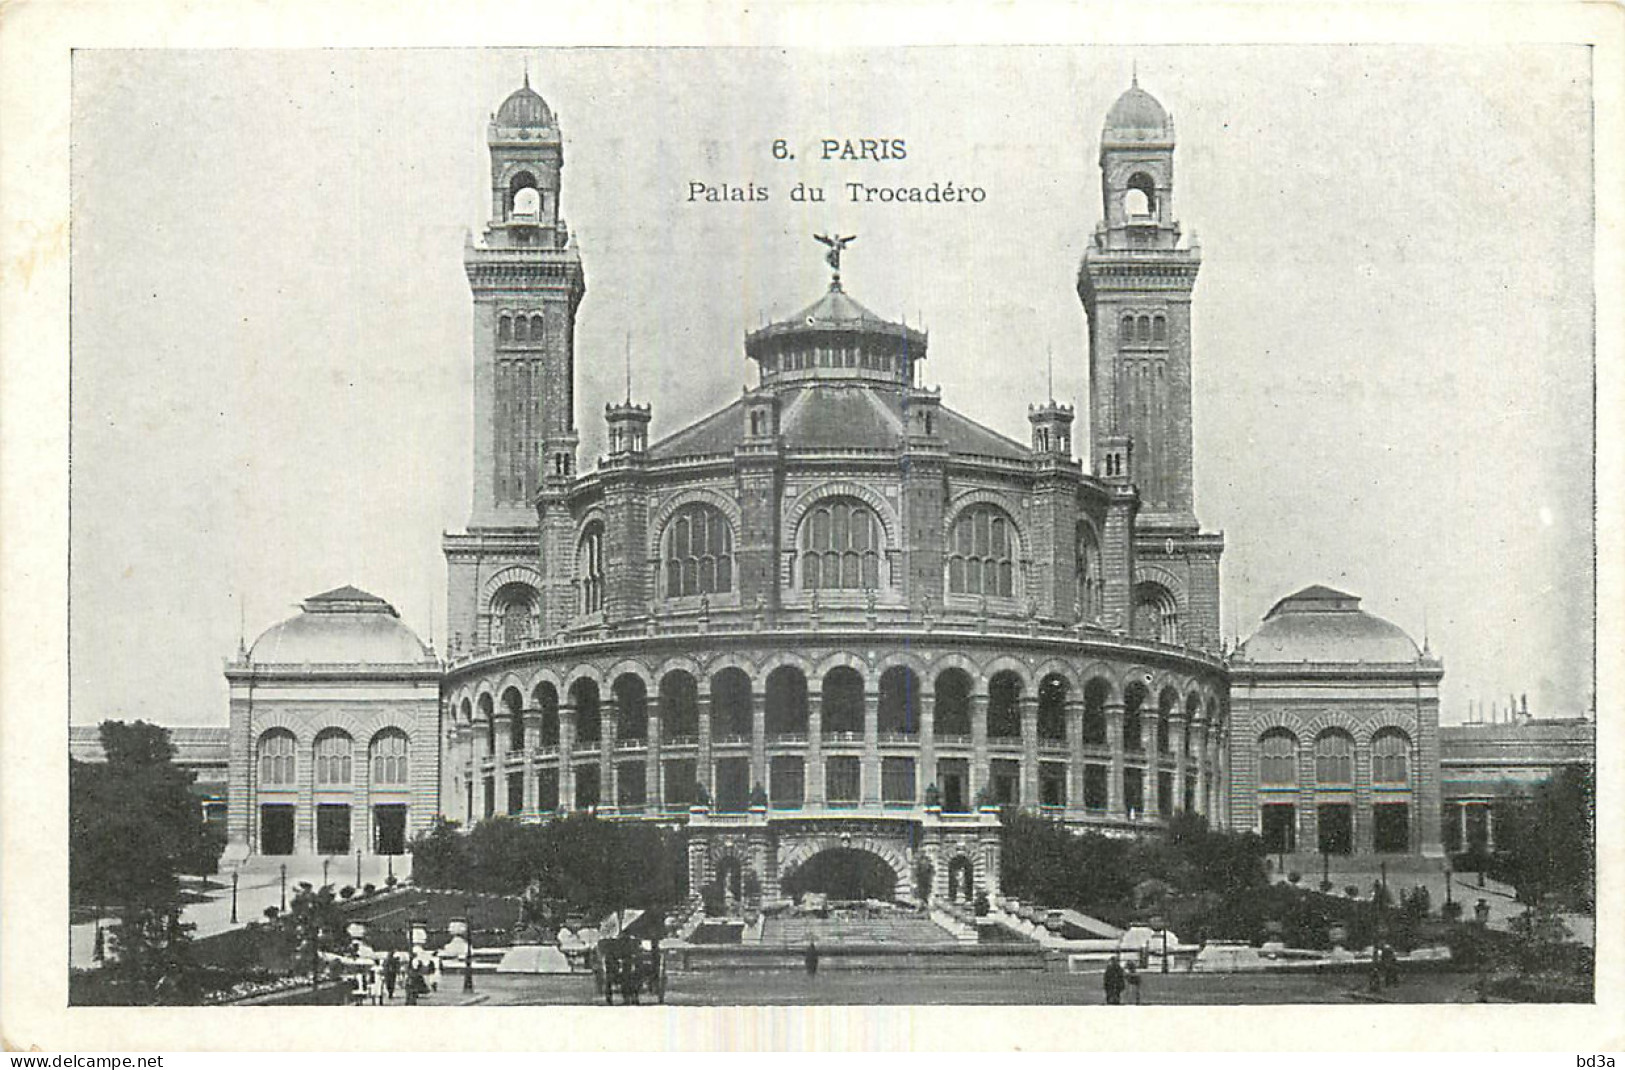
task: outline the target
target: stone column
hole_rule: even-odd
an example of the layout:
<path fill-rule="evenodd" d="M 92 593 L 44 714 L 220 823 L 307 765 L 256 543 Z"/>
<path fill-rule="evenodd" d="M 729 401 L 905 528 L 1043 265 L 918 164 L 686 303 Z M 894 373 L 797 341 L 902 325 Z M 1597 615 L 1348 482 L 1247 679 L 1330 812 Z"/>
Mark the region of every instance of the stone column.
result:
<path fill-rule="evenodd" d="M 971 696 L 971 716 L 972 754 L 968 789 L 972 806 L 976 805 L 983 790 L 990 782 L 990 769 L 988 747 L 988 695 L 984 692 Z"/>
<path fill-rule="evenodd" d="M 1039 802 L 1038 779 L 1038 739 L 1037 734 L 1038 712 L 1038 701 L 1036 696 L 1023 696 L 1018 702 L 1022 743 L 1022 751 L 1018 805 L 1036 808 Z"/>
<path fill-rule="evenodd" d="M 1459 851 L 1464 852 L 1470 850 L 1468 814 L 1468 806 L 1464 803 L 1458 803 L 1456 807 L 1459 833 Z"/>
<path fill-rule="evenodd" d="M 1354 790 L 1352 794 L 1353 842 L 1353 854 L 1371 854 L 1375 851 L 1374 836 L 1375 813 L 1374 808 L 1374 793 L 1372 787 L 1372 753 L 1368 744 L 1356 743 L 1354 757 Z"/>
<path fill-rule="evenodd" d="M 698 692 L 696 700 L 697 712 L 698 750 L 696 768 L 696 780 L 704 787 L 713 809 L 716 805 L 712 755 L 712 723 L 711 696 L 708 688 Z"/>
<path fill-rule="evenodd" d="M 808 741 L 806 751 L 806 764 L 804 772 L 804 809 L 823 809 L 826 799 L 825 780 L 822 749 L 823 698 L 821 693 L 808 692 Z"/>
<path fill-rule="evenodd" d="M 368 742 L 357 741 L 352 756 L 352 789 L 350 823 L 350 845 L 346 854 L 352 855 L 358 849 L 370 852 L 371 846 L 368 839 L 371 766 Z M 343 881 L 335 880 L 335 885 L 343 886 Z"/>
<path fill-rule="evenodd" d="M 662 770 L 662 729 L 657 702 L 648 703 L 647 734 L 645 764 L 645 812 L 658 815 L 664 813 L 664 796 Z"/>
<path fill-rule="evenodd" d="M 1298 850 L 1318 853 L 1318 815 L 1315 808 L 1315 763 L 1312 743 L 1300 742 L 1298 749 L 1299 768 L 1298 815 Z"/>
<path fill-rule="evenodd" d="M 879 806 L 881 798 L 881 764 L 878 737 L 878 713 L 879 697 L 878 692 L 866 689 L 864 693 L 863 747 L 861 762 L 860 806 Z"/>
<path fill-rule="evenodd" d="M 1496 849 L 1495 838 L 1495 816 L 1492 802 L 1486 802 L 1484 806 L 1485 814 L 1485 850 L 1492 853 Z"/>
<path fill-rule="evenodd" d="M 506 772 L 506 763 L 511 740 L 512 713 L 502 708 L 492 714 L 492 738 L 495 772 L 498 780 L 505 780 Z M 499 791 L 498 812 L 506 812 L 506 801 L 505 792 Z"/>
<path fill-rule="evenodd" d="M 1142 708 L 1142 738 L 1145 745 L 1142 752 L 1145 758 L 1145 772 L 1142 778 L 1144 815 L 1148 819 L 1160 818 L 1159 802 L 1160 798 L 1160 775 L 1163 758 L 1163 753 L 1160 747 L 1159 732 L 1161 720 L 1160 715 L 1152 720 L 1148 730 Z"/>
<path fill-rule="evenodd" d="M 923 692 L 919 696 L 920 712 L 918 727 L 919 737 L 919 767 L 918 778 L 919 805 L 924 805 L 925 793 L 930 786 L 935 785 L 939 787 L 936 766 L 934 708 L 934 694 Z"/>
<path fill-rule="evenodd" d="M 297 800 L 294 853 L 312 855 L 316 853 L 314 796 L 315 758 L 313 741 L 297 740 L 296 745 L 296 774 Z"/>
<path fill-rule="evenodd" d="M 599 752 L 600 786 L 600 811 L 613 814 L 618 812 L 617 769 L 615 760 L 619 725 L 619 705 L 616 700 L 600 701 L 600 748 Z"/>
<path fill-rule="evenodd" d="M 1176 763 L 1174 772 L 1172 808 L 1177 811 L 1185 807 L 1186 768 L 1187 764 L 1186 741 L 1186 725 L 1182 715 L 1174 715 L 1170 721 L 1170 744 L 1175 756 Z"/>
<path fill-rule="evenodd" d="M 524 773 L 524 815 L 527 819 L 534 820 L 539 818 L 539 778 L 536 753 L 540 745 L 542 716 L 540 709 L 527 707 L 521 714 L 524 731 L 525 750 Z"/>
<path fill-rule="evenodd" d="M 1108 777 L 1108 793 L 1107 812 L 1111 819 L 1120 820 L 1125 817 L 1124 778 L 1125 753 L 1124 748 L 1124 708 L 1121 702 L 1107 702 L 1104 708 L 1107 725 L 1107 740 L 1110 751 L 1110 767 Z"/>
<path fill-rule="evenodd" d="M 1219 827 L 1227 829 L 1231 827 L 1231 809 L 1230 788 L 1232 784 L 1228 728 L 1222 728 L 1216 734 L 1218 738 L 1214 744 L 1216 752 L 1215 763 L 1218 781 L 1218 794 L 1215 806 Z"/>
<path fill-rule="evenodd" d="M 575 811 L 575 781 L 574 756 L 576 728 L 576 708 L 572 705 L 560 705 L 558 710 L 559 724 L 559 777 L 560 807 L 562 812 L 570 813 Z"/>
<path fill-rule="evenodd" d="M 1208 769 L 1211 758 L 1207 743 L 1206 722 L 1198 721 L 1189 726 L 1192 737 L 1191 750 L 1196 759 L 1195 806 L 1197 812 L 1206 815 L 1209 811 L 1210 802 L 1207 797 L 1209 779 Z"/>
<path fill-rule="evenodd" d="M 751 785 L 752 791 L 758 784 L 766 791 L 769 786 L 768 782 L 769 778 L 766 739 L 766 696 L 764 691 L 753 690 L 751 694 L 752 726 L 751 731 Z"/>
<path fill-rule="evenodd" d="M 1084 812 L 1084 768 L 1085 764 L 1082 737 L 1083 733 L 1084 703 L 1080 700 L 1068 700 L 1065 707 L 1068 754 L 1067 787 L 1067 809 L 1070 814 L 1081 817 Z"/>

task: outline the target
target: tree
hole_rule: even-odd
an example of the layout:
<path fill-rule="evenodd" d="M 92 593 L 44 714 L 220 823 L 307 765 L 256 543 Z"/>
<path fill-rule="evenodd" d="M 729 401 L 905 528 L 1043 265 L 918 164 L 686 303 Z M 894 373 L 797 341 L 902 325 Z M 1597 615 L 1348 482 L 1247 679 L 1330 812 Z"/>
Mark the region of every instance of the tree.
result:
<path fill-rule="evenodd" d="M 1588 910 L 1594 901 L 1594 785 L 1590 769 L 1569 766 L 1537 786 L 1528 801 L 1502 811 L 1499 841 L 1507 846 L 1496 854 L 1490 875 L 1513 885 L 1521 902 L 1538 905 L 1546 895 L 1557 894 Z"/>
<path fill-rule="evenodd" d="M 341 909 L 331 884 L 316 888 L 309 882 L 299 882 L 285 919 L 288 934 L 294 942 L 294 962 L 309 967 L 313 986 L 319 980 L 321 955 L 347 953 L 351 946 Z"/>
<path fill-rule="evenodd" d="M 139 721 L 129 724 L 111 721 L 101 724 L 101 739 L 106 758 L 104 763 L 70 763 L 70 894 L 74 904 L 130 907 L 139 904 L 163 913 L 179 905 L 178 874 L 214 872 L 223 843 L 207 827 L 192 786 L 196 774 L 173 764 L 174 751 L 166 729 Z"/>

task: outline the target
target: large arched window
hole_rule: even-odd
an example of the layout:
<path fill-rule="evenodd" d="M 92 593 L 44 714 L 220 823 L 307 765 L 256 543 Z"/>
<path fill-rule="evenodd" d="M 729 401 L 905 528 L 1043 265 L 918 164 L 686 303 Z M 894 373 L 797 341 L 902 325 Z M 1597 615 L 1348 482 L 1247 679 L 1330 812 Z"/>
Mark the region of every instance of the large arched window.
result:
<path fill-rule="evenodd" d="M 1345 732 L 1333 729 L 1321 734 L 1315 744 L 1317 785 L 1326 786 L 1352 785 L 1354 777 L 1354 740 Z"/>
<path fill-rule="evenodd" d="M 955 520 L 949 540 L 948 585 L 950 593 L 1012 597 L 1014 592 L 1015 554 L 1014 526 L 1008 516 L 994 505 L 982 504 L 965 509 Z"/>
<path fill-rule="evenodd" d="M 1076 575 L 1078 607 L 1081 619 L 1088 621 L 1100 621 L 1103 601 L 1103 585 L 1101 551 L 1093 526 L 1085 521 L 1079 521 L 1076 527 Z"/>
<path fill-rule="evenodd" d="M 317 787 L 347 785 L 351 784 L 353 741 L 349 734 L 339 729 L 327 729 L 320 733 L 315 740 L 314 750 L 316 781 Z"/>
<path fill-rule="evenodd" d="M 1289 786 L 1297 784 L 1297 740 L 1288 730 L 1276 728 L 1266 731 L 1259 740 L 1259 784 L 1272 787 Z"/>
<path fill-rule="evenodd" d="M 577 565 L 582 613 L 595 613 L 603 609 L 605 583 L 604 578 L 604 527 L 601 521 L 594 520 L 585 526 L 578 546 Z"/>
<path fill-rule="evenodd" d="M 833 498 L 821 502 L 808 512 L 801 525 L 800 538 L 802 586 L 806 589 L 876 589 L 880 586 L 881 526 L 875 512 L 862 502 L 844 498 Z"/>
<path fill-rule="evenodd" d="M 370 745 L 372 782 L 376 786 L 405 786 L 408 780 L 408 738 L 401 729 L 389 728 L 381 731 L 373 737 Z"/>
<path fill-rule="evenodd" d="M 665 592 L 667 598 L 727 592 L 732 589 L 733 558 L 732 533 L 722 512 L 709 505 L 695 503 L 680 508 L 668 523 L 665 534 Z"/>
<path fill-rule="evenodd" d="M 1404 785 L 1409 783 L 1409 760 L 1410 741 L 1404 733 L 1397 729 L 1387 728 L 1381 730 L 1374 736 L 1372 744 L 1372 779 L 1374 783 L 1390 785 Z"/>
<path fill-rule="evenodd" d="M 1143 582 L 1136 585 L 1133 618 L 1133 633 L 1135 637 L 1176 644 L 1179 640 L 1179 611 L 1177 599 L 1166 587 L 1154 582 Z"/>
<path fill-rule="evenodd" d="M 261 737 L 259 748 L 260 762 L 260 783 L 265 786 L 293 786 L 295 782 L 296 754 L 296 740 L 292 733 L 284 729 L 272 729 Z"/>
<path fill-rule="evenodd" d="M 536 592 L 526 583 L 509 583 L 500 588 L 492 598 L 492 609 L 496 618 L 495 629 L 498 634 L 493 637 L 496 642 L 503 644 L 520 642 L 531 637 L 537 602 Z"/>

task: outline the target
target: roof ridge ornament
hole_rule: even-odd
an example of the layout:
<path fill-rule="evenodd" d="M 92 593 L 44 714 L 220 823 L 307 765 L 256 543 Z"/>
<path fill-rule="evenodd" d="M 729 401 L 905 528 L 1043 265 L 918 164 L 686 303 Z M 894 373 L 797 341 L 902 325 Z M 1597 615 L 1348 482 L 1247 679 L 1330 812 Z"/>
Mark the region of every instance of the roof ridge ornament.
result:
<path fill-rule="evenodd" d="M 831 290 L 841 290 L 840 263 L 842 252 L 846 246 L 856 240 L 857 235 L 845 236 L 837 236 L 821 234 L 813 234 L 814 239 L 827 246 L 829 250 L 824 256 L 832 271 Z"/>

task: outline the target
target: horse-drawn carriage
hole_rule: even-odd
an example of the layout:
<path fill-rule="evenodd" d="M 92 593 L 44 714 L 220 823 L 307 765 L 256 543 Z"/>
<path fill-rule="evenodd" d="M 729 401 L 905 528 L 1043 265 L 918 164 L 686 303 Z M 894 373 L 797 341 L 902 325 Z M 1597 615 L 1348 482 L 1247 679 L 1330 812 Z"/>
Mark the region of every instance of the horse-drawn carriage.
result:
<path fill-rule="evenodd" d="M 664 1004 L 666 983 L 664 960 L 657 941 L 643 942 L 628 935 L 600 940 L 593 954 L 593 971 L 597 990 L 611 1006 L 619 992 L 623 1004 L 638 1004 L 643 992 L 649 992 Z"/>

